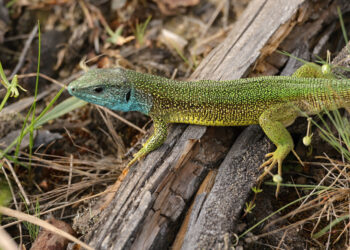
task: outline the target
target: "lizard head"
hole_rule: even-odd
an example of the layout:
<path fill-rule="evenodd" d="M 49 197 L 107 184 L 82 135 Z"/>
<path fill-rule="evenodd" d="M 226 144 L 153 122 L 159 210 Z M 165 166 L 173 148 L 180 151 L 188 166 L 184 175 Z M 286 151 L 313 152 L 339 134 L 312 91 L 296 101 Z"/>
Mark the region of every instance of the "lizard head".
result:
<path fill-rule="evenodd" d="M 145 113 L 144 110 L 140 110 L 140 104 L 139 99 L 132 81 L 129 81 L 127 74 L 127 70 L 120 68 L 114 68 L 110 69 L 96 69 L 90 70 L 82 76 L 69 84 L 68 91 L 71 95 L 91 103 L 97 104 L 114 110 L 123 111 L 139 111 Z"/>

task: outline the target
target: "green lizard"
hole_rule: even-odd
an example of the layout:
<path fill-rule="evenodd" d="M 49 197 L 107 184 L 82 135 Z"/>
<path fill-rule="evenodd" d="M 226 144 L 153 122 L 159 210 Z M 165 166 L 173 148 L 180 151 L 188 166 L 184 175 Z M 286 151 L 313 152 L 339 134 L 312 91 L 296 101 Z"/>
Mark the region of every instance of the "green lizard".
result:
<path fill-rule="evenodd" d="M 291 125 L 297 117 L 302 116 L 316 114 L 325 109 L 332 110 L 347 106 L 350 101 L 350 80 L 337 80 L 330 74 L 322 73 L 321 67 L 310 63 L 299 68 L 291 77 L 283 76 L 270 76 L 224 81 L 203 80 L 195 81 L 179 81 L 119 68 L 91 70 L 68 86 L 68 90 L 70 94 L 89 102 L 104 106 L 114 110 L 125 111 L 138 111 L 150 116 L 154 123 L 154 132 L 140 150 L 129 163 L 128 167 L 161 145 L 167 137 L 167 123 L 184 123 L 214 126 L 242 126 L 254 124 L 259 124 L 267 136 L 277 147 L 275 151 L 266 155 L 267 159 L 261 166 L 266 171 L 259 177 L 260 181 L 274 166 L 278 165 L 278 175 L 282 175 L 282 162 L 294 146 L 292 137 L 285 127 Z"/>

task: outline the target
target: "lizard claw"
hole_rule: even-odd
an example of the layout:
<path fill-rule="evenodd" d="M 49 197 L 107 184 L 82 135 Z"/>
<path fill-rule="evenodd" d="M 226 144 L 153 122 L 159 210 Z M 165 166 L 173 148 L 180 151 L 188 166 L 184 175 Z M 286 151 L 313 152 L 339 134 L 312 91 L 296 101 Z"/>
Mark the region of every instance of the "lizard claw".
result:
<path fill-rule="evenodd" d="M 135 158 L 136 153 L 134 156 L 135 157 L 131 160 L 130 160 L 124 170 L 129 168 L 138 160 L 136 156 Z"/>
<path fill-rule="evenodd" d="M 133 155 L 133 159 L 127 164 L 126 168 L 127 168 L 131 167 L 134 163 L 142 159 L 145 155 L 145 154 L 142 150 L 142 149 Z"/>
<path fill-rule="evenodd" d="M 259 176 L 258 180 L 261 181 L 262 181 L 267 174 L 271 174 L 274 178 L 273 178 L 276 183 L 277 181 L 276 196 L 277 198 L 280 189 L 280 185 L 282 181 L 281 174 L 282 176 L 282 165 L 283 157 L 279 156 L 279 153 L 277 149 L 275 152 L 272 152 L 265 155 L 265 157 L 271 157 L 260 165 L 259 170 L 264 169 L 264 172 Z M 277 165 L 278 169 L 278 176 L 281 178 L 275 178 L 276 174 L 275 176 L 271 173 L 272 169 Z"/>
<path fill-rule="evenodd" d="M 264 156 L 267 157 L 273 157 L 273 156 L 275 152 L 271 152 L 269 153 L 268 153 Z"/>

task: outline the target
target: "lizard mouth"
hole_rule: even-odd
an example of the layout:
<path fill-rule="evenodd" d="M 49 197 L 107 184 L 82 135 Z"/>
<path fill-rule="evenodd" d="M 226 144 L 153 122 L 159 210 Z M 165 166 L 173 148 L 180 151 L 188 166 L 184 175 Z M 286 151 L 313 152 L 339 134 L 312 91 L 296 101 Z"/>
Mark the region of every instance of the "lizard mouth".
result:
<path fill-rule="evenodd" d="M 87 92 L 86 94 L 83 88 L 81 88 L 77 87 L 78 83 L 77 84 L 75 80 L 74 82 L 70 83 L 67 89 L 70 95 L 71 95 L 89 102 L 96 103 L 98 102 L 98 98 L 94 97 L 96 96 L 89 95 Z"/>

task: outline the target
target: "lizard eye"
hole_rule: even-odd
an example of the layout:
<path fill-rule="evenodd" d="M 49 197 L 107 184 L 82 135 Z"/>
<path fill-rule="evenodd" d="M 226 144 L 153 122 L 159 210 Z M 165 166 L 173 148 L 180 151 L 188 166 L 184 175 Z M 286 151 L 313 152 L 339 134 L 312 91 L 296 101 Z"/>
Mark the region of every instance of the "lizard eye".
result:
<path fill-rule="evenodd" d="M 96 87 L 92 90 L 96 93 L 101 93 L 103 91 L 103 87 L 99 86 L 97 87 Z"/>
<path fill-rule="evenodd" d="M 131 90 L 129 90 L 126 95 L 125 98 L 127 103 L 128 102 L 129 102 L 131 95 Z"/>

